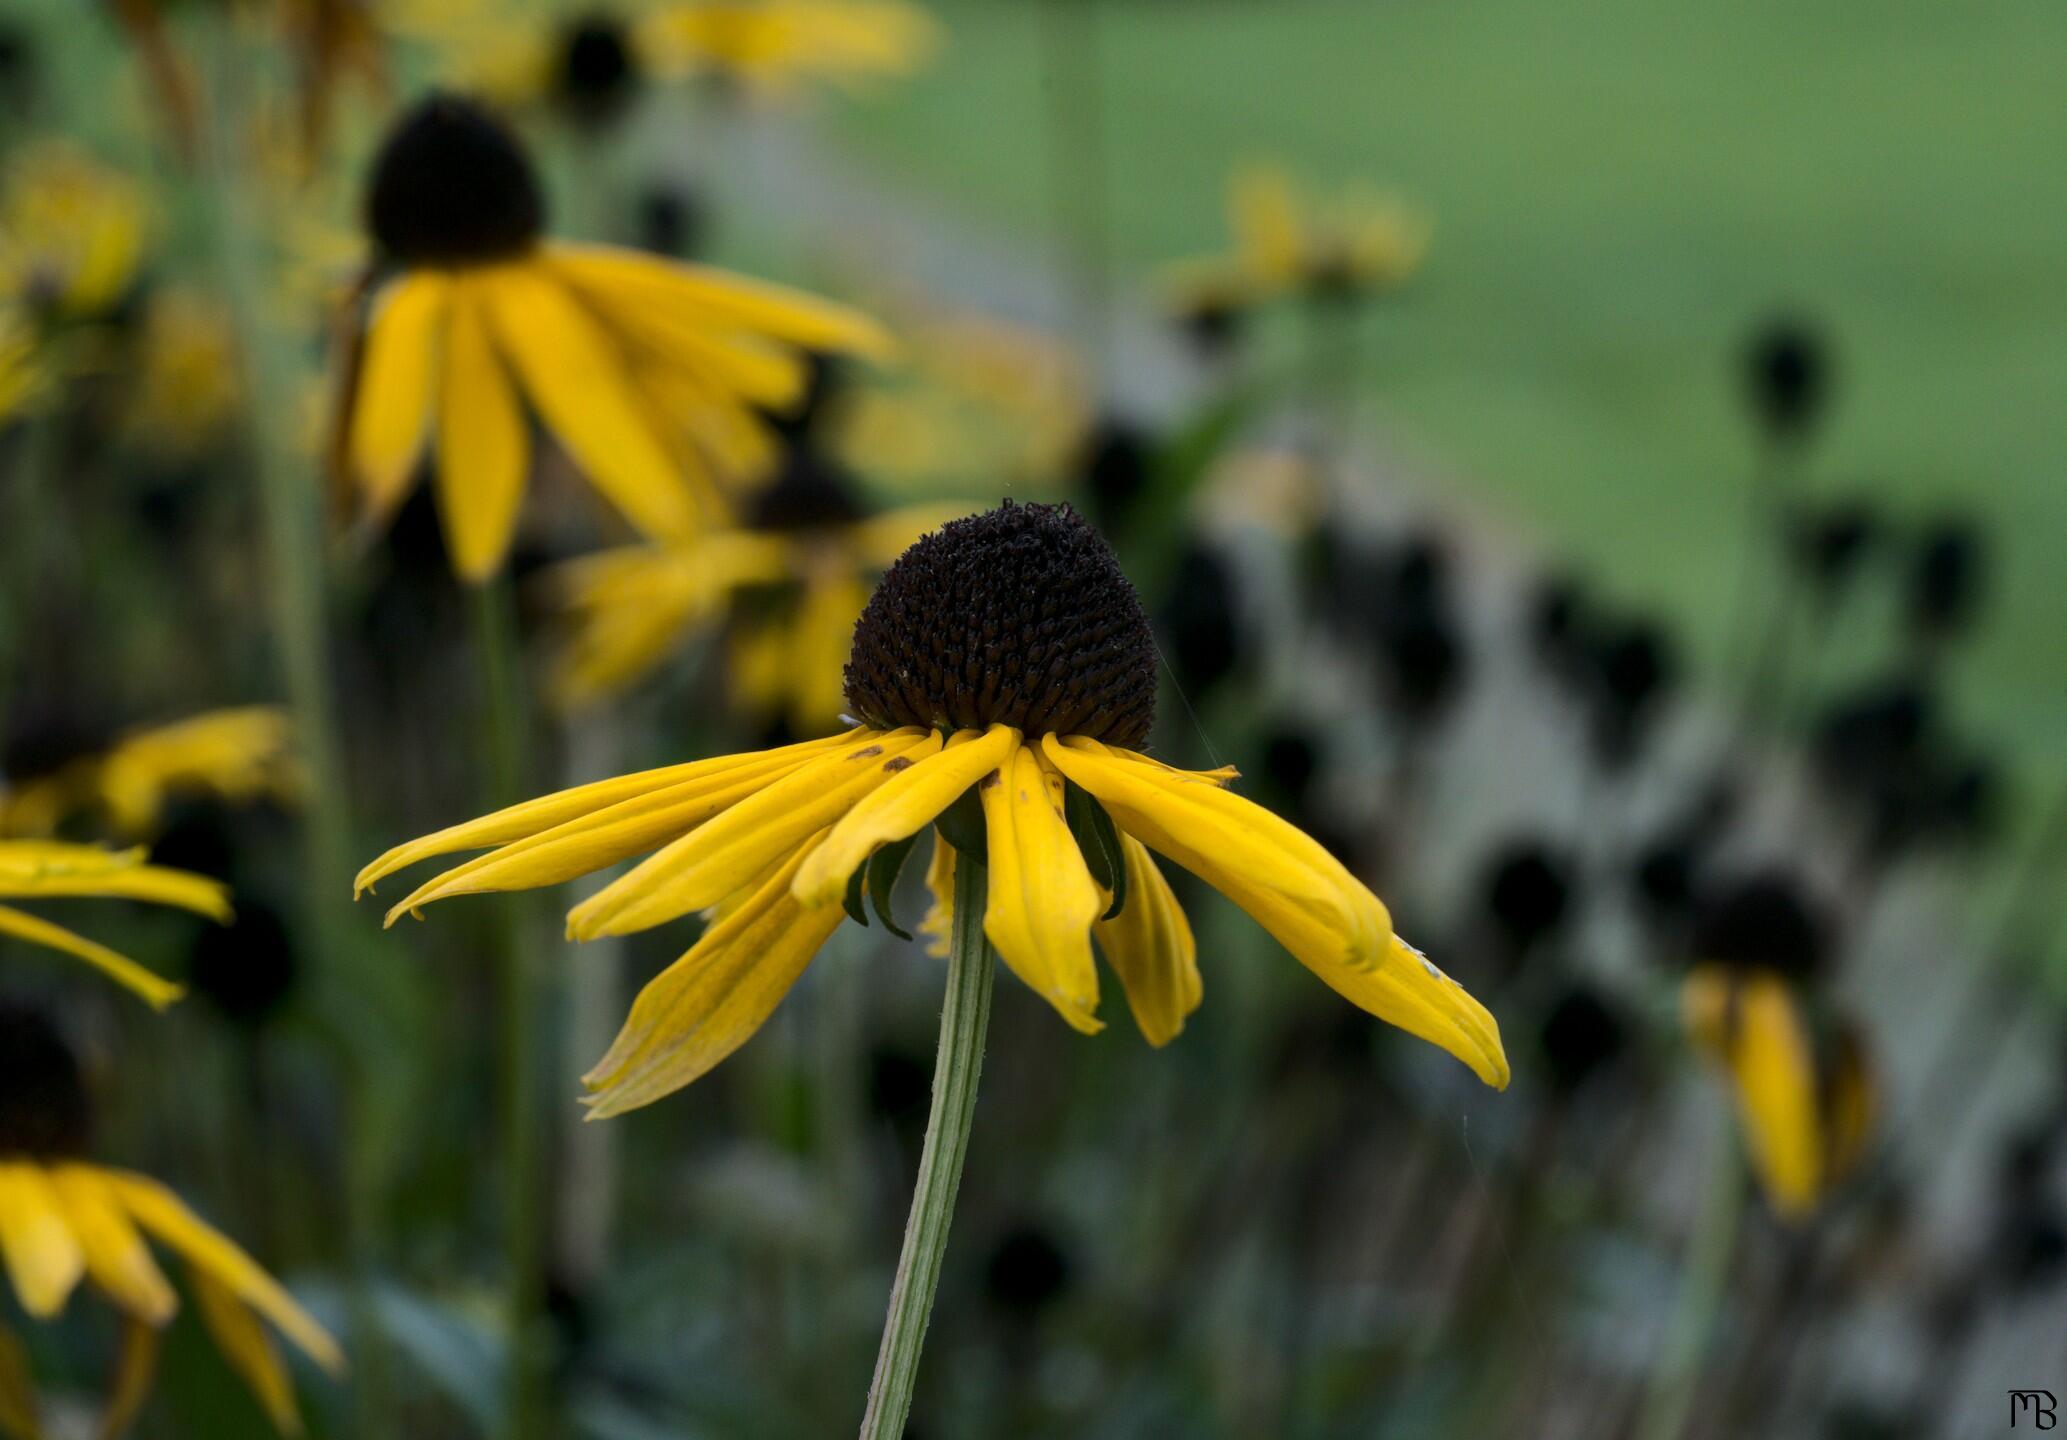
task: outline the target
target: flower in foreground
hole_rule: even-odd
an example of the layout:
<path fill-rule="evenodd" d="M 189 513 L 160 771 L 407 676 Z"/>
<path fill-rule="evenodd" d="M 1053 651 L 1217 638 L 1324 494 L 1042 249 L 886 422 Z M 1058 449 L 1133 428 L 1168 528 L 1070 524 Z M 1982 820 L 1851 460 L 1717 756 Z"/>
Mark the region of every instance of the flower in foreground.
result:
<path fill-rule="evenodd" d="M 35 1011 L 0 1005 L 0 1256 L 22 1310 L 34 1321 L 56 1320 L 83 1279 L 111 1301 L 123 1320 L 123 1347 L 99 1433 L 122 1435 L 145 1398 L 153 1376 L 160 1332 L 175 1317 L 179 1299 L 145 1239 L 153 1239 L 185 1260 L 187 1286 L 209 1334 L 282 1433 L 299 1433 L 300 1423 L 291 1380 L 263 1319 L 333 1374 L 343 1370 L 344 1357 L 333 1339 L 244 1251 L 193 1213 L 170 1189 L 142 1174 L 95 1164 L 85 1159 L 89 1102 L 75 1058 L 53 1027 Z M 0 1420 L 12 1415 L 11 1433 L 37 1435 L 36 1405 L 24 1366 L 0 1362 Z M 19 1361 L 18 1341 L 0 1324 L 1 1361 Z"/>
<path fill-rule="evenodd" d="M 365 516 L 384 522 L 405 498 L 434 439 L 437 504 L 456 570 L 471 582 L 491 577 L 508 552 L 532 461 L 527 403 L 587 478 L 635 529 L 652 538 L 679 539 L 698 531 L 724 509 L 717 460 L 757 426 L 756 411 L 791 404 L 805 380 L 805 349 L 880 355 L 888 341 L 873 323 L 853 311 L 789 290 L 628 250 L 546 240 L 544 196 L 528 159 L 510 132 L 483 108 L 455 96 L 435 94 L 404 117 L 378 155 L 368 196 L 367 219 L 378 253 L 368 316 L 346 368 L 340 400 L 339 460 Z"/>
<path fill-rule="evenodd" d="M 186 910 L 224 924 L 232 917 L 227 888 L 218 882 L 190 872 L 147 864 L 142 847 L 119 851 L 94 846 L 36 840 L 0 840 L 0 899 L 121 898 Z M 0 935 L 67 954 L 97 969 L 160 1010 L 179 998 L 184 989 L 107 947 L 10 905 L 0 905 Z"/>
<path fill-rule="evenodd" d="M 652 850 L 657 852 L 569 913 L 571 938 L 623 935 L 704 910 L 712 920 L 699 942 L 644 989 L 611 1051 L 586 1077 L 592 1115 L 611 1115 L 652 1102 L 703 1075 L 755 1033 L 846 914 L 865 916 L 863 892 L 888 925 L 892 882 L 921 832 L 935 826 L 935 888 L 961 851 L 988 863 L 985 934 L 1007 967 L 1081 1032 L 1100 1030 L 1096 940 L 1150 1043 L 1171 1041 L 1202 996 L 1192 931 L 1154 855 L 1188 868 L 1233 900 L 1350 1002 L 1457 1055 L 1489 1084 L 1504 1088 L 1510 1074 L 1494 1020 L 1478 1002 L 1394 934 L 1387 908 L 1316 841 L 1228 789 L 1233 771 L 1182 772 L 1145 755 L 1157 687 L 1153 640 L 1135 594 L 1103 540 L 1067 507 L 1007 504 L 919 539 L 888 572 L 856 627 L 845 685 L 854 728 L 802 744 L 630 775 L 543 797 L 395 848 L 360 872 L 359 890 L 430 855 L 496 847 L 422 884 L 389 912 L 388 921 L 454 895 L 548 886 Z"/>

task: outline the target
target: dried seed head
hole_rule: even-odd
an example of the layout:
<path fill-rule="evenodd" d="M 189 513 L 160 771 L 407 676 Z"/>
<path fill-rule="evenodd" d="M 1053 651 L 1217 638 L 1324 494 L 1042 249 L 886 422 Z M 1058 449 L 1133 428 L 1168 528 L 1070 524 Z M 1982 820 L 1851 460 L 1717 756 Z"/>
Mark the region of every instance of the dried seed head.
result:
<path fill-rule="evenodd" d="M 1155 646 L 1138 598 L 1105 540 L 1068 506 L 1020 505 L 1008 500 L 996 510 L 951 523 L 917 542 L 890 568 L 858 623 L 846 678 L 847 701 L 857 718 L 877 727 L 924 726 L 947 730 L 1005 723 L 1028 733 L 1077 734 L 1129 749 L 1145 744 L 1153 721 L 1156 683 Z"/>

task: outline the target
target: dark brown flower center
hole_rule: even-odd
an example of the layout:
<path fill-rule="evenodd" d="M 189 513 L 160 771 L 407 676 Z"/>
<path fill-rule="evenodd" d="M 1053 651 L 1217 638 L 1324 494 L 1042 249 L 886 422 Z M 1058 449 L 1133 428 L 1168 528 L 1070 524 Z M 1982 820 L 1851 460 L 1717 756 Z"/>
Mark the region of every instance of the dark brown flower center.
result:
<path fill-rule="evenodd" d="M 1145 745 L 1155 714 L 1155 643 L 1136 594 L 1104 539 L 1068 506 L 1020 505 L 1008 500 L 996 510 L 950 523 L 915 543 L 892 565 L 858 623 L 846 676 L 846 698 L 856 718 L 881 729 L 915 725 L 950 730 L 1004 723 L 1030 733 L 1077 734 L 1131 749 Z"/>
<path fill-rule="evenodd" d="M 533 167 L 515 136 L 483 106 L 453 94 L 434 93 L 406 114 L 389 135 L 376 158 L 366 201 L 367 226 L 385 258 L 405 266 L 479 264 L 520 256 L 535 244 L 544 228 L 545 201 Z"/>
<path fill-rule="evenodd" d="M 89 1126 L 89 1102 L 76 1060 L 63 1039 L 42 1013 L 26 1007 L 0 1003 L 0 1161 L 12 1156 L 53 1158 L 76 1155 L 83 1151 Z"/>

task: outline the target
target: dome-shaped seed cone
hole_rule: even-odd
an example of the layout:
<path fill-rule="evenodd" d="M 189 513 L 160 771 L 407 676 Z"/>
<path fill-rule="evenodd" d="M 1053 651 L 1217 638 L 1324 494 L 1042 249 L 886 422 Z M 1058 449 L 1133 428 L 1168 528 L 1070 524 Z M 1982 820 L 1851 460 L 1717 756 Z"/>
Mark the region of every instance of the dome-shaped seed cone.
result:
<path fill-rule="evenodd" d="M 1003 723 L 1033 734 L 1083 735 L 1125 748 L 1142 747 L 1153 723 L 1156 684 L 1155 646 L 1138 598 L 1105 540 L 1068 506 L 1020 505 L 1008 500 L 996 510 L 950 523 L 918 541 L 890 568 L 857 624 L 845 691 L 853 715 L 874 727 L 923 726 L 949 730 Z"/>
<path fill-rule="evenodd" d="M 405 266 L 479 264 L 518 256 L 530 249 L 543 231 L 546 204 L 534 170 L 516 137 L 484 107 L 456 95 L 437 92 L 406 113 L 385 140 L 375 160 L 366 203 L 367 228 L 386 257 Z"/>

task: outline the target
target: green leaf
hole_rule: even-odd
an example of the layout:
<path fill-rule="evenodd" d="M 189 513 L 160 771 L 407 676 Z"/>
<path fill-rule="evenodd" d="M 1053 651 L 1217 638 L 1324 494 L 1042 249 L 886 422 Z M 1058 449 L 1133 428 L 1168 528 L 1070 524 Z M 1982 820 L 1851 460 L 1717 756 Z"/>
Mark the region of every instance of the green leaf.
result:
<path fill-rule="evenodd" d="M 984 816 L 976 788 L 972 787 L 962 795 L 937 818 L 936 825 L 940 832 L 958 852 L 984 864 L 988 863 L 987 834 Z"/>
<path fill-rule="evenodd" d="M 909 941 L 914 937 L 895 922 L 892 909 L 892 895 L 897 880 L 918 838 L 916 833 L 901 840 L 891 842 L 878 849 L 867 862 L 869 900 L 877 916 L 889 932 L 901 939 Z"/>
<path fill-rule="evenodd" d="M 850 876 L 843 900 L 843 904 L 847 914 L 865 928 L 869 923 L 863 902 L 864 879 L 867 867 L 865 863 L 857 866 Z"/>
<path fill-rule="evenodd" d="M 1065 782 L 1065 819 L 1094 879 L 1112 895 L 1111 905 L 1102 919 L 1111 920 L 1123 911 L 1127 893 L 1127 880 L 1124 851 L 1116 828 L 1102 805 L 1091 795 L 1072 782 Z"/>

